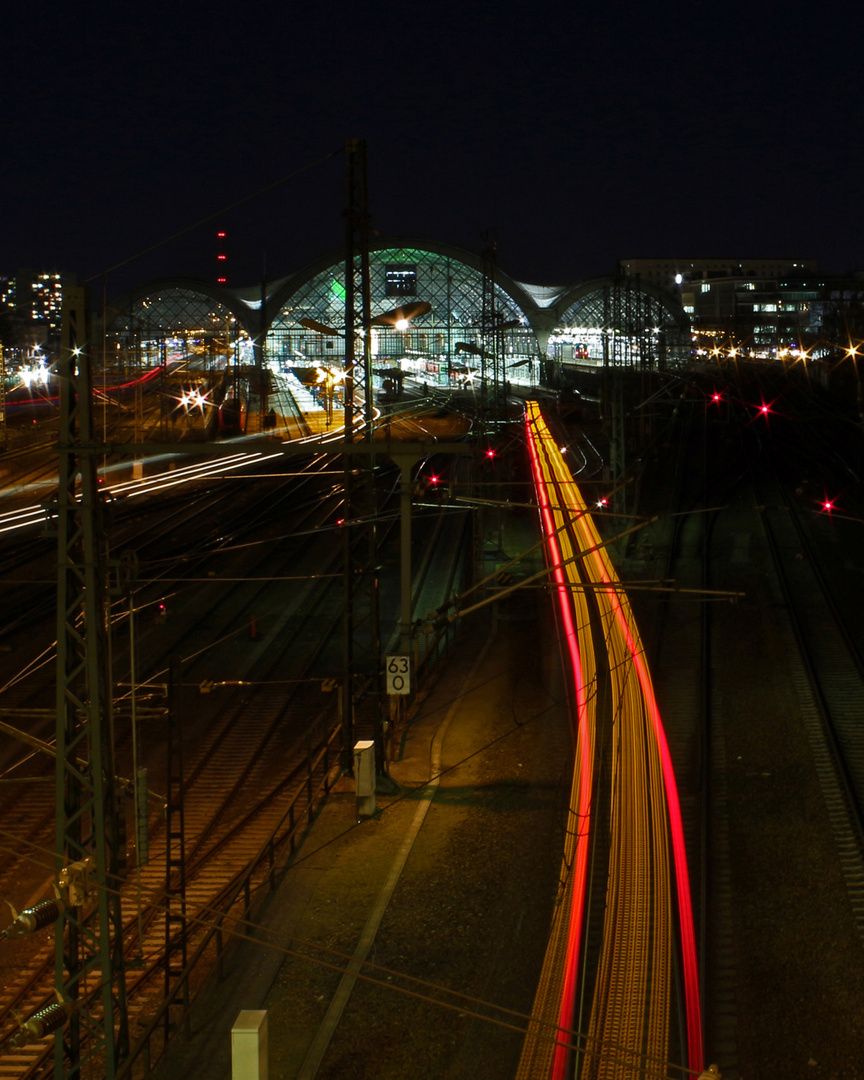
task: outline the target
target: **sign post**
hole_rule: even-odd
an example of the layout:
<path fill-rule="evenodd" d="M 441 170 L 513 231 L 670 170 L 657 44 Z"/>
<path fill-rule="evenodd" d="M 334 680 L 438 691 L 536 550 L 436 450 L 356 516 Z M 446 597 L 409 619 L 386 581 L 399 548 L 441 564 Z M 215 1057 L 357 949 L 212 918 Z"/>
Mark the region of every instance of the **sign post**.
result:
<path fill-rule="evenodd" d="M 388 695 L 408 695 L 411 691 L 411 672 L 410 657 L 406 655 L 390 655 L 385 658 L 386 682 L 386 691 Z"/>

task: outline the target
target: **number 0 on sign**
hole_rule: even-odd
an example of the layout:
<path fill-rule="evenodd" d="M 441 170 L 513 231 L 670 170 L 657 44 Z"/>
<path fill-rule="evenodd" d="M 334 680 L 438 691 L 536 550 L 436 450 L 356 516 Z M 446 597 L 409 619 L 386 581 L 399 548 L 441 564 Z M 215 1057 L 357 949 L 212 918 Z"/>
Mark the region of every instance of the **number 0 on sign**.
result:
<path fill-rule="evenodd" d="M 397 695 L 410 693 L 410 658 L 406 655 L 393 655 L 385 657 L 386 671 L 386 693 Z"/>

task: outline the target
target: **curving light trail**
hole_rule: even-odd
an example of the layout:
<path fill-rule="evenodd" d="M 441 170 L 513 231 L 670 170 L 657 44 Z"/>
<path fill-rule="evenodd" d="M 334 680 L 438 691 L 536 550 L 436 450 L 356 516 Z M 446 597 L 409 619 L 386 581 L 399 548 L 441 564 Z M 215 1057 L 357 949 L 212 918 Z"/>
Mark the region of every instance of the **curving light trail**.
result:
<path fill-rule="evenodd" d="M 573 868 L 567 882 L 570 903 L 566 955 L 558 1013 L 559 1037 L 555 1047 L 550 1076 L 557 1080 L 565 1076 L 569 1055 L 569 1030 L 572 1024 L 581 957 L 581 944 L 586 892 L 593 778 L 594 707 L 595 697 L 593 693 L 594 663 L 584 592 L 573 593 L 571 576 L 575 571 L 571 560 L 564 569 L 559 534 L 569 546 L 569 539 L 560 532 L 560 522 L 556 522 L 542 475 L 542 465 L 535 440 L 529 431 L 529 446 L 544 531 L 547 538 L 548 559 L 552 566 L 565 641 L 570 661 L 576 705 L 575 738 L 577 753 L 568 827 L 568 849 L 565 853 L 565 863 Z M 581 617 L 578 621 L 583 640 L 581 649 L 572 600 L 576 596 L 581 602 Z"/>
<path fill-rule="evenodd" d="M 703 1056 L 695 937 L 681 813 L 671 757 L 633 613 L 585 503 L 546 426 L 536 402 L 528 402 L 526 418 L 532 468 L 571 660 L 591 649 L 590 641 L 577 643 L 572 631 L 571 605 L 576 595 L 586 595 L 574 568 L 565 583 L 557 534 L 565 550 L 585 551 L 581 571 L 594 592 L 608 654 L 613 708 L 612 787 L 610 811 L 611 836 L 604 932 L 591 1017 L 589 1045 L 598 1048 L 611 1042 L 630 1049 L 630 1065 L 636 1069 L 646 1059 L 667 1057 L 673 916 L 671 904 L 667 843 L 671 842 L 683 967 L 689 1068 L 700 1072 Z M 587 857 L 591 770 L 585 755 L 593 756 L 594 709 L 577 707 L 577 781 L 574 775 L 579 828 L 583 835 L 573 866 L 573 898 L 556 1017 L 559 1032 L 577 1026 L 573 1008 L 581 954 L 585 871 L 577 856 Z M 590 1050 L 584 1054 L 585 1077 L 618 1077 L 617 1066 Z M 568 1054 L 559 1040 L 548 1071 L 530 1073 L 562 1080 L 568 1068 Z"/>

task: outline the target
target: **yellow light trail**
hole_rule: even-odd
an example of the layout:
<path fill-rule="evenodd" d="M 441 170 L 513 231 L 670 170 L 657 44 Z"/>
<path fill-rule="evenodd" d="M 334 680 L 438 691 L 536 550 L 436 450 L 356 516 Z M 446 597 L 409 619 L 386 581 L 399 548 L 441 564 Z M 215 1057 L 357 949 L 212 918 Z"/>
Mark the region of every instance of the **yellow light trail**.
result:
<path fill-rule="evenodd" d="M 675 781 L 638 630 L 626 596 L 606 550 L 597 546 L 601 541 L 588 509 L 535 403 L 528 402 L 527 415 L 538 490 L 548 499 L 551 515 L 558 528 L 569 519 L 571 528 L 562 532 L 561 550 L 586 553 L 581 565 L 585 580 L 593 585 L 609 666 L 612 711 L 611 784 L 609 808 L 611 833 L 602 945 L 590 1017 L 588 1048 L 613 1043 L 628 1049 L 629 1059 L 606 1060 L 601 1052 L 585 1052 L 580 1076 L 603 1079 L 636 1075 L 646 1059 L 665 1059 L 668 1053 L 672 965 L 673 899 L 673 863 L 677 888 L 687 1013 L 687 1034 L 691 1068 L 700 1070 L 702 1053 L 695 952 L 686 862 Z M 548 1076 L 564 1076 L 554 1065 Z M 583 606 L 580 623 L 588 618 Z"/>

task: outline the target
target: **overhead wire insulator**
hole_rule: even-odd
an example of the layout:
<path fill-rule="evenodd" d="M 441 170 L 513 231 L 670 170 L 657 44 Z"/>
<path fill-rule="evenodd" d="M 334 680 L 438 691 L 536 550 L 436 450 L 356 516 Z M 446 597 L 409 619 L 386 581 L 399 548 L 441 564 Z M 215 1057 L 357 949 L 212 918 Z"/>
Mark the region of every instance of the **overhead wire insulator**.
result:
<path fill-rule="evenodd" d="M 62 915 L 66 909 L 66 905 L 62 899 L 56 898 L 43 901 L 17 914 L 11 904 L 8 904 L 13 914 L 13 922 L 0 933 L 0 938 L 6 939 L 35 932 L 55 923 Z"/>
<path fill-rule="evenodd" d="M 55 1003 L 39 1011 L 27 1020 L 20 1024 L 19 1030 L 9 1041 L 9 1046 L 17 1048 L 39 1040 L 61 1029 L 69 1019 L 73 1011 L 72 1006 L 65 1003 Z"/>

